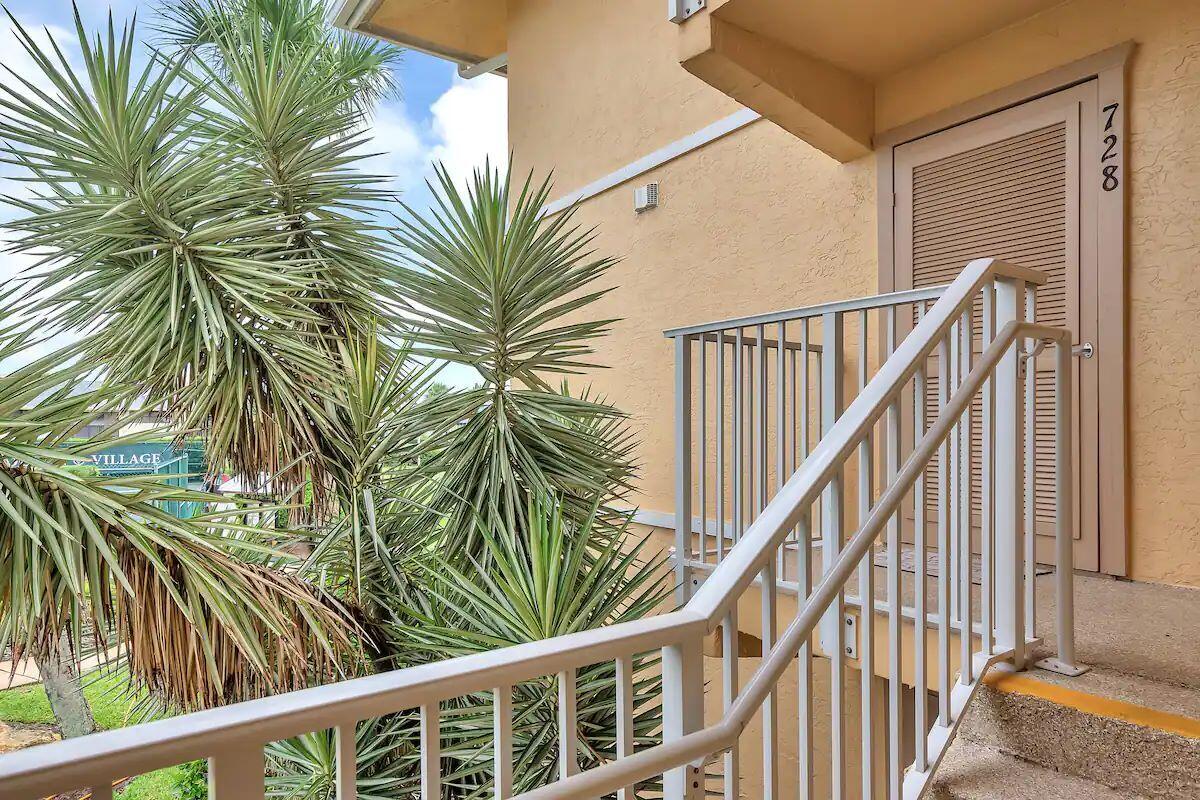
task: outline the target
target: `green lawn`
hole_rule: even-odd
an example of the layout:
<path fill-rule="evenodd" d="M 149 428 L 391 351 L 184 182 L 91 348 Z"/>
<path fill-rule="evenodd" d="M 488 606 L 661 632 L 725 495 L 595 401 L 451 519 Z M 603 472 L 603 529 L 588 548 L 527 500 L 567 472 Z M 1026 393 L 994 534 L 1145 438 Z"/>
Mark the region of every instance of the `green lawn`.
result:
<path fill-rule="evenodd" d="M 98 726 L 103 729 L 120 728 L 137 722 L 136 704 L 140 697 L 127 693 L 122 673 L 102 675 L 97 671 L 84 677 L 84 693 L 91 707 Z M 140 776 L 115 796 L 127 800 L 185 800 L 194 795 L 186 794 L 188 787 L 194 785 L 195 779 L 183 765 Z M 0 691 L 0 720 L 18 724 L 53 723 L 54 719 L 44 690 L 40 684 Z"/>

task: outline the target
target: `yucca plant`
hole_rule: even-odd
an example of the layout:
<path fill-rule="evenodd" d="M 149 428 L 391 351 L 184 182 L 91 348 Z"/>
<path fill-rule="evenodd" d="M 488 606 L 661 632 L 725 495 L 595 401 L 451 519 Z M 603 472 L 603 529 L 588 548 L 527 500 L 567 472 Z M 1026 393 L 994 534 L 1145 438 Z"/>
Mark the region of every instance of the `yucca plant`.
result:
<path fill-rule="evenodd" d="M 436 415 L 430 414 L 427 393 L 437 375 L 440 365 L 412 358 L 409 346 L 387 347 L 377 335 L 351 336 L 340 352 L 342 402 L 330 408 L 327 427 L 322 432 L 321 449 L 336 497 L 340 516 L 323 527 L 305 567 L 320 574 L 324 582 L 361 609 L 369 619 L 379 616 L 379 594 L 391 595 L 406 582 L 399 565 L 412 540 L 423 542 L 432 531 L 415 529 L 412 524 L 422 517 L 423 499 L 430 492 L 429 477 L 421 459 L 430 445 L 428 434 L 439 426 Z"/>
<path fill-rule="evenodd" d="M 415 796 L 420 790 L 410 756 L 413 740 L 408 731 L 413 730 L 414 720 L 404 715 L 392 716 L 358 722 L 356 730 L 357 797 L 361 800 L 390 800 Z M 266 783 L 267 796 L 284 800 L 335 800 L 337 796 L 335 780 L 337 769 L 336 740 L 333 730 L 324 730 L 268 745 L 267 752 L 270 767 Z"/>
<path fill-rule="evenodd" d="M 319 448 L 331 408 L 340 404 L 340 349 L 349 337 L 388 323 L 400 303 L 389 280 L 388 246 L 368 220 L 371 204 L 390 197 L 378 179 L 353 168 L 362 141 L 364 97 L 388 91 L 394 48 L 351 42 L 322 24 L 314 2 L 262 0 L 175 0 L 167 4 L 167 21 L 192 21 L 139 68 L 133 24 L 91 38 L 75 18 L 84 71 L 78 75 L 61 51 L 43 48 L 12 19 L 13 28 L 49 90 L 19 76 L 0 89 L 0 155 L 27 170 L 35 196 L 6 199 L 22 213 L 8 226 L 17 233 L 10 249 L 38 258 L 9 312 L 36 319 L 49 328 L 85 334 L 68 355 L 103 370 L 110 380 L 165 398 L 179 430 L 204 429 L 211 462 L 255 482 L 267 475 L 280 497 L 306 487 L 318 516 L 333 512 L 330 482 Z"/>
<path fill-rule="evenodd" d="M 577 525 L 590 517 L 592 500 L 598 496 L 602 505 L 592 533 L 611 529 L 609 505 L 626 494 L 633 476 L 632 444 L 623 413 L 601 400 L 569 394 L 561 378 L 598 366 L 589 361 L 592 340 L 606 334 L 613 320 L 588 318 L 587 308 L 609 290 L 595 287 L 615 260 L 592 253 L 592 232 L 573 225 L 573 208 L 553 217 L 542 212 L 551 191 L 548 181 L 536 184 L 529 179 L 514 190 L 511 176 L 487 166 L 477 171 L 464 191 L 441 166 L 431 187 L 436 205 L 426 217 L 409 209 L 394 234 L 410 265 L 398 279 L 409 295 L 420 300 L 409 313 L 417 354 L 473 367 L 484 378 L 481 388 L 444 394 L 438 401 L 446 423 L 436 438 L 442 445 L 427 461 L 441 488 L 431 500 L 432 509 L 446 522 L 443 545 L 448 553 L 477 554 L 483 547 L 475 514 L 483 517 L 483 530 L 524 532 L 531 522 L 524 517 L 529 496 L 555 495 L 568 521 Z"/>
<path fill-rule="evenodd" d="M 404 666 L 515 645 L 641 618 L 657 612 L 670 590 L 662 581 L 663 556 L 648 557 L 628 529 L 628 514 L 614 536 L 592 532 L 600 509 L 595 499 L 585 519 L 575 523 L 553 496 L 531 497 L 524 516 L 530 523 L 522 543 L 508 529 L 480 529 L 484 552 L 462 566 L 439 554 L 422 563 L 424 594 L 421 606 L 398 607 L 388 640 L 397 648 L 393 663 Z M 493 737 L 492 696 L 488 693 L 456 700 L 446 706 L 443 721 L 443 770 L 454 797 L 483 797 L 491 791 Z M 553 780 L 557 772 L 557 686 L 553 676 L 515 686 L 513 735 L 516 790 L 520 793 Z M 585 768 L 616 758 L 616 666 L 606 661 L 577 670 L 578 735 L 580 764 Z M 634 736 L 638 745 L 648 745 L 661 735 L 660 676 L 655 655 L 634 658 Z M 414 719 L 407 735 L 418 735 Z"/>
<path fill-rule="evenodd" d="M 108 389 L 77 391 L 88 370 L 79 362 L 63 364 L 56 352 L 0 376 L 0 649 L 11 646 L 15 657 L 32 656 L 43 670 L 53 698 L 79 701 L 74 666 L 80 648 L 90 645 L 104 653 L 110 640 L 118 641 L 135 687 L 146 688 L 172 709 L 196 709 L 302 687 L 343 674 L 360 657 L 355 625 L 340 603 L 283 570 L 285 560 L 255 529 L 241 522 L 238 509 L 178 520 L 163 508 L 167 503 L 211 503 L 216 497 L 163 484 L 154 476 L 107 476 L 73 468 L 97 452 L 154 435 L 118 436 L 113 432 L 128 419 L 84 440 L 77 433 L 111 407 Z M 0 362 L 11 362 L 29 347 L 29 336 L 9 330 L 0 340 Z M 88 719 L 75 727 L 66 719 L 63 733 L 87 733 Z M 84 629 L 90 629 L 94 642 L 85 642 Z"/>

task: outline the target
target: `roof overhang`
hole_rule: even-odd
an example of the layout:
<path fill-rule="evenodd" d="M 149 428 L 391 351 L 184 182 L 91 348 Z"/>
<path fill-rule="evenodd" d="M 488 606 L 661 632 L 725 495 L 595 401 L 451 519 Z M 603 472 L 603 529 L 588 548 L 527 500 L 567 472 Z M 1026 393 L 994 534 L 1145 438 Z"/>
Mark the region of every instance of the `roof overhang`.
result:
<path fill-rule="evenodd" d="M 340 0 L 333 10 L 333 23 L 339 27 L 372 36 L 465 65 L 474 65 L 503 56 L 507 48 L 507 12 L 505 0 Z"/>
<path fill-rule="evenodd" d="M 841 0 L 837 2 L 797 2 L 793 0 L 708 0 L 707 6 L 680 25 L 680 61 L 690 72 L 839 160 L 846 161 L 871 153 L 876 93 L 891 77 L 1058 5 L 1062 0 Z"/>

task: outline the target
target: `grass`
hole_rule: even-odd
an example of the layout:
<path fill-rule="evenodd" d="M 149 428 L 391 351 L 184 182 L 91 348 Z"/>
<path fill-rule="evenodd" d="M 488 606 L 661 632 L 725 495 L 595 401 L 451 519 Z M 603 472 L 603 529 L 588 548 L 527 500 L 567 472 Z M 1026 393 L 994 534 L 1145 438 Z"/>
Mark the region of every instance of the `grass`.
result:
<path fill-rule="evenodd" d="M 126 687 L 124 674 L 120 672 L 104 673 L 96 671 L 84 676 L 84 694 L 90 705 L 98 727 L 105 730 L 120 728 L 138 722 L 138 702 L 144 696 L 131 694 Z M 124 800 L 182 800 L 190 795 L 185 794 L 186 788 L 194 779 L 185 766 L 177 766 L 139 776 L 115 796 Z M 54 718 L 45 691 L 40 684 L 0 691 L 0 721 L 18 724 L 53 724 Z"/>
<path fill-rule="evenodd" d="M 106 730 L 124 727 L 137 721 L 133 712 L 140 697 L 131 696 L 126 689 L 124 674 L 117 672 L 105 674 L 93 672 L 84 677 L 84 693 L 99 728 Z M 11 723 L 30 724 L 42 723 L 49 724 L 55 722 L 44 688 L 39 684 L 0 691 L 0 720 Z"/>

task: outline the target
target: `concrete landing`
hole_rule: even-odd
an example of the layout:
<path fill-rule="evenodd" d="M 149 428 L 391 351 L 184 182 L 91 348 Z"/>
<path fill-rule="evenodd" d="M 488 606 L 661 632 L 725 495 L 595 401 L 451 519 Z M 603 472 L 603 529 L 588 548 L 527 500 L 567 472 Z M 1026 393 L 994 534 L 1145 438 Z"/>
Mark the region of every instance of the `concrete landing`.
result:
<path fill-rule="evenodd" d="M 1035 669 L 1019 673 L 992 671 L 969 711 L 951 751 L 961 768 L 941 774 L 945 791 L 958 791 L 956 780 L 973 787 L 981 778 L 967 770 L 970 758 L 991 752 L 984 765 L 1004 759 L 1049 773 L 1113 790 L 1116 797 L 1200 798 L 1200 598 L 1198 591 L 1077 575 L 1075 605 L 1078 660 L 1093 669 L 1074 679 Z M 1034 657 L 1056 652 L 1053 575 L 1038 579 L 1038 632 L 1046 641 Z M 1032 792 L 1035 782 L 1024 792 L 1005 794 L 942 794 L 947 798 L 1053 796 Z M 1049 780 L 1044 776 L 1012 769 L 1012 780 Z M 1108 796 L 1066 794 L 1062 797 Z"/>

